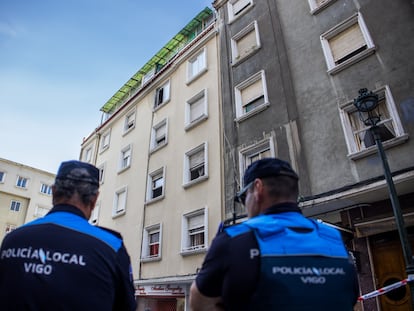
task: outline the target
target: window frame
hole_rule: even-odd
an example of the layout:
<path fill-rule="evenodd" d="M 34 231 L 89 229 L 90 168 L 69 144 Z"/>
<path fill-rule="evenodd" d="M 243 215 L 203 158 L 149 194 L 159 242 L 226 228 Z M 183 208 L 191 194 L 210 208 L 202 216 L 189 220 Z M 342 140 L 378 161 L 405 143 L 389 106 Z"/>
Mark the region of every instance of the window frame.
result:
<path fill-rule="evenodd" d="M 104 163 L 103 163 L 98 166 L 97 167 L 99 171 L 99 183 L 100 185 L 104 184 L 105 177 L 106 163 L 105 161 Z"/>
<path fill-rule="evenodd" d="M 110 129 L 106 131 L 101 135 L 100 144 L 100 154 L 108 149 L 109 149 L 110 143 L 111 133 L 111 129 Z M 105 145 L 106 140 L 108 140 L 108 141 Z"/>
<path fill-rule="evenodd" d="M 250 163 L 249 163 L 248 159 L 250 159 L 257 154 L 261 154 L 265 151 L 269 150 L 271 158 L 276 156 L 275 150 L 275 146 L 273 137 L 270 137 L 248 146 L 244 148 L 239 151 L 239 169 L 240 179 L 238 180 L 242 181 L 244 173 Z M 240 186 L 242 184 L 240 181 Z"/>
<path fill-rule="evenodd" d="M 20 212 L 20 211 L 22 207 L 22 202 L 21 202 L 17 200 L 12 199 L 10 202 L 9 210 L 15 212 Z"/>
<path fill-rule="evenodd" d="M 231 38 L 232 65 L 237 65 L 237 64 L 250 56 L 259 49 L 261 48 L 260 33 L 259 34 L 258 24 L 256 20 L 255 20 L 240 31 Z M 255 42 L 256 44 L 252 47 L 250 51 L 246 52 L 242 55 L 240 53 L 238 44 L 240 40 L 246 37 L 254 31 L 255 37 Z"/>
<path fill-rule="evenodd" d="M 199 209 L 182 215 L 182 221 L 181 244 L 181 249 L 180 253 L 182 256 L 186 256 L 195 254 L 204 253 L 208 250 L 208 211 L 207 206 L 203 208 Z M 196 217 L 202 215 L 203 217 L 203 223 L 204 245 L 199 245 L 191 246 L 191 240 L 189 230 L 189 223 L 191 218 Z"/>
<path fill-rule="evenodd" d="M 208 69 L 208 60 L 207 47 L 205 46 L 199 50 L 192 56 L 187 60 L 187 79 L 186 84 L 188 85 L 197 79 L 205 73 Z M 198 60 L 202 54 L 204 59 L 204 63 L 202 67 L 201 64 L 199 70 L 195 73 L 193 73 L 193 64 Z"/>
<path fill-rule="evenodd" d="M 6 235 L 11 232 L 17 228 L 17 225 L 9 223 L 6 223 L 5 225 L 5 229 L 4 234 Z"/>
<path fill-rule="evenodd" d="M 131 167 L 132 157 L 132 144 L 130 144 L 121 149 L 119 163 L 118 173 L 119 173 L 123 172 Z M 125 166 L 124 163 L 126 158 L 125 155 L 129 150 L 129 160 L 126 162 L 128 162 Z"/>
<path fill-rule="evenodd" d="M 130 132 L 135 128 L 136 124 L 136 108 L 133 108 L 125 114 L 123 130 L 123 136 L 129 133 Z M 132 121 L 131 122 L 130 118 L 133 117 Z"/>
<path fill-rule="evenodd" d="M 358 145 L 354 137 L 354 132 L 352 128 L 350 114 L 356 112 L 356 108 L 353 103 L 353 101 L 348 101 L 339 107 L 340 117 L 348 152 L 347 156 L 351 159 L 354 160 L 368 156 L 377 152 L 376 143 L 370 146 L 359 150 Z M 385 101 L 385 105 L 388 111 L 395 134 L 395 137 L 382 142 L 385 149 L 389 148 L 402 143 L 408 139 L 408 134 L 404 132 L 404 130 L 398 113 L 392 93 L 388 84 L 374 90 L 373 92 L 380 95 L 384 94 Z"/>
<path fill-rule="evenodd" d="M 151 141 L 150 152 L 152 153 L 164 147 L 168 144 L 168 118 L 165 118 L 152 127 L 151 134 Z M 157 131 L 160 130 L 160 129 L 165 126 L 165 138 L 163 143 L 157 144 L 156 137 L 157 139 Z"/>
<path fill-rule="evenodd" d="M 183 187 L 186 188 L 192 186 L 208 179 L 208 146 L 207 142 L 202 143 L 196 147 L 186 152 L 184 156 L 183 175 Z M 191 179 L 190 162 L 191 155 L 192 156 L 196 154 L 201 151 L 205 152 L 204 153 L 204 174 L 195 179 Z"/>
<path fill-rule="evenodd" d="M 17 177 L 16 181 L 15 186 L 20 189 L 28 189 L 29 182 L 29 178 L 28 177 L 20 176 L 22 175 L 17 175 Z"/>
<path fill-rule="evenodd" d="M 6 174 L 8 174 L 4 171 L 0 171 L 0 183 L 4 183 L 5 182 Z"/>
<path fill-rule="evenodd" d="M 40 187 L 39 191 L 40 193 L 45 195 L 50 196 L 52 195 L 52 185 L 47 184 L 47 183 L 42 182 L 40 183 Z M 41 191 L 44 189 L 46 189 L 46 191 Z"/>
<path fill-rule="evenodd" d="M 158 110 L 169 102 L 171 98 L 171 80 L 169 79 L 165 81 L 160 87 L 156 88 L 155 92 L 154 103 L 154 111 Z M 164 100 L 164 91 L 163 92 L 163 100 L 162 102 L 158 102 L 159 98 L 158 99 L 160 90 L 164 90 L 166 89 L 168 90 L 168 95 Z"/>
<path fill-rule="evenodd" d="M 325 0 L 320 4 L 318 6 L 317 0 L 308 0 L 308 1 L 310 8 L 310 14 L 316 14 L 318 13 L 336 1 L 337 0 Z"/>
<path fill-rule="evenodd" d="M 165 196 L 165 177 L 166 177 L 165 173 L 166 171 L 165 166 L 162 167 L 148 174 L 147 183 L 147 187 L 146 202 L 147 204 L 155 202 L 160 200 L 164 198 Z M 161 179 L 162 179 L 161 194 L 155 197 L 153 193 L 154 189 L 156 189 L 160 188 L 154 188 L 153 185 L 154 182 L 156 177 L 160 177 L 159 176 L 161 177 L 156 180 Z"/>
<path fill-rule="evenodd" d="M 112 218 L 115 218 L 123 215 L 126 213 L 128 194 L 128 188 L 127 186 L 123 186 L 123 187 L 118 188 L 115 192 L 113 204 L 112 213 Z M 118 207 L 119 207 L 120 194 L 123 194 L 121 193 L 125 193 L 125 199 L 124 201 L 123 208 L 119 209 Z"/>
<path fill-rule="evenodd" d="M 328 74 L 332 75 L 337 73 L 343 70 L 367 57 L 371 55 L 375 52 L 376 48 L 373 41 L 362 15 L 361 12 L 357 12 L 348 18 L 327 31 L 320 35 L 320 39 L 327 66 L 327 70 Z M 331 39 L 338 35 L 344 31 L 355 25 L 358 24 L 360 30 L 367 47 L 360 52 L 350 57 L 339 64 L 335 64 L 334 59 L 329 41 Z M 351 53 L 347 55 L 351 55 Z"/>
<path fill-rule="evenodd" d="M 84 149 L 85 153 L 83 157 L 83 161 L 89 163 L 91 163 L 92 159 L 93 151 L 93 145 L 90 145 L 88 146 Z"/>
<path fill-rule="evenodd" d="M 99 215 L 101 203 L 101 201 L 97 201 L 93 210 L 92 209 L 91 215 L 88 221 L 89 221 L 89 223 L 96 226 L 99 222 Z"/>
<path fill-rule="evenodd" d="M 196 126 L 207 119 L 208 119 L 208 94 L 207 89 L 203 89 L 188 100 L 186 101 L 185 110 L 185 131 L 187 131 Z M 199 99 L 204 99 L 202 103 L 203 107 L 201 115 L 192 121 L 191 120 L 191 108 L 193 104 L 197 103 Z"/>
<path fill-rule="evenodd" d="M 266 78 L 265 71 L 261 70 L 240 83 L 234 87 L 235 100 L 236 116 L 235 122 L 240 122 L 266 109 L 270 105 L 268 96 Z M 242 91 L 246 89 L 255 83 L 260 80 L 262 81 L 263 95 L 263 103 L 259 105 L 251 110 L 247 112 L 243 112 L 243 107 L 249 104 L 243 104 L 242 97 Z"/>
<path fill-rule="evenodd" d="M 251 9 L 254 5 L 254 4 L 253 0 L 231 0 L 227 2 L 228 16 L 228 22 L 229 24 L 243 15 Z M 234 9 L 235 5 L 234 4 L 239 1 L 243 1 L 246 2 L 246 6 L 245 4 L 244 7 L 235 13 Z"/>
<path fill-rule="evenodd" d="M 143 243 L 141 253 L 141 262 L 143 262 L 158 261 L 162 259 L 162 225 L 160 222 L 159 224 L 155 224 L 144 228 L 143 237 Z M 151 234 L 159 232 L 158 249 L 158 254 L 156 255 L 150 255 L 150 240 Z"/>

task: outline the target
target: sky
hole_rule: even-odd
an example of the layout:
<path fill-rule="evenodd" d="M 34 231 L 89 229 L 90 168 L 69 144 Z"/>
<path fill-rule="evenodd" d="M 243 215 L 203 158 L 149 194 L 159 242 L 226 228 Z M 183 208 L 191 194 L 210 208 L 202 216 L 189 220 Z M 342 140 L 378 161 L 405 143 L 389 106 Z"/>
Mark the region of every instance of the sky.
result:
<path fill-rule="evenodd" d="M 207 6 L 211 8 L 212 0 L 34 0 L 0 0 L 0 157 L 9 160 L 56 174 L 60 162 L 79 158 L 80 149 L 83 138 L 89 136 L 100 123 L 102 115 L 101 108 L 135 73 L 193 18 Z"/>

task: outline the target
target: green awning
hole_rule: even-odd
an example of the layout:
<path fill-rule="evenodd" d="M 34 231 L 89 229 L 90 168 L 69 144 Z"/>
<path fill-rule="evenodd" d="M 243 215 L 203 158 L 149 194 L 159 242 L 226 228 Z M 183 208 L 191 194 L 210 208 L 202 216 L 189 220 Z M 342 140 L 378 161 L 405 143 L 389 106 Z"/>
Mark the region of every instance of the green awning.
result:
<path fill-rule="evenodd" d="M 213 15 L 213 11 L 207 7 L 194 18 L 162 48 L 117 91 L 104 105 L 100 110 L 106 113 L 112 113 L 122 104 L 124 99 L 128 98 L 133 92 L 141 86 L 143 77 L 153 70 L 158 71 L 166 64 L 184 47 L 190 42 L 207 26 L 206 21 L 209 21 Z"/>

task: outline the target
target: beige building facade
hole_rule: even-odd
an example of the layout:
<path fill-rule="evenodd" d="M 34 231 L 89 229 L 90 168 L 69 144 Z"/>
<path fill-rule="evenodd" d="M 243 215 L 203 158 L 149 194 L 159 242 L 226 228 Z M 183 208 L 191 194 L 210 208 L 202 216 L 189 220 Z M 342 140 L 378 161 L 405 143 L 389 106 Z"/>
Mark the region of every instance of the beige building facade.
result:
<path fill-rule="evenodd" d="M 217 34 L 212 9 L 206 8 L 193 19 L 126 83 L 102 108 L 105 121 L 83 142 L 80 159 L 95 164 L 101 171 L 101 189 L 97 205 L 90 221 L 98 225 L 109 227 L 121 232 L 131 258 L 138 301 L 138 310 L 188 310 L 188 295 L 190 286 L 222 219 L 222 187 L 220 111 L 217 41 Z"/>
<path fill-rule="evenodd" d="M 0 241 L 8 233 L 23 224 L 43 216 L 49 211 L 52 206 L 52 201 L 51 197 L 52 191 L 52 185 L 54 181 L 55 175 L 51 173 L 28 166 L 5 159 L 0 158 Z"/>

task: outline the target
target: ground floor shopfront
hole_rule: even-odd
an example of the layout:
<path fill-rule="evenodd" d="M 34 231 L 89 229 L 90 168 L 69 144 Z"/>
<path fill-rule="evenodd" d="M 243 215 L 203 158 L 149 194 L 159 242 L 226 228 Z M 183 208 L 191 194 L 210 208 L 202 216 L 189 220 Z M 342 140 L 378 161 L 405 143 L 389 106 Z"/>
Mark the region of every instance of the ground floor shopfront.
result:
<path fill-rule="evenodd" d="M 186 277 L 181 280 L 167 280 L 169 279 L 162 280 L 156 279 L 152 280 L 138 281 L 136 285 L 136 294 L 138 306 L 137 311 L 185 311 L 189 310 L 188 300 L 190 287 L 194 276 Z"/>

